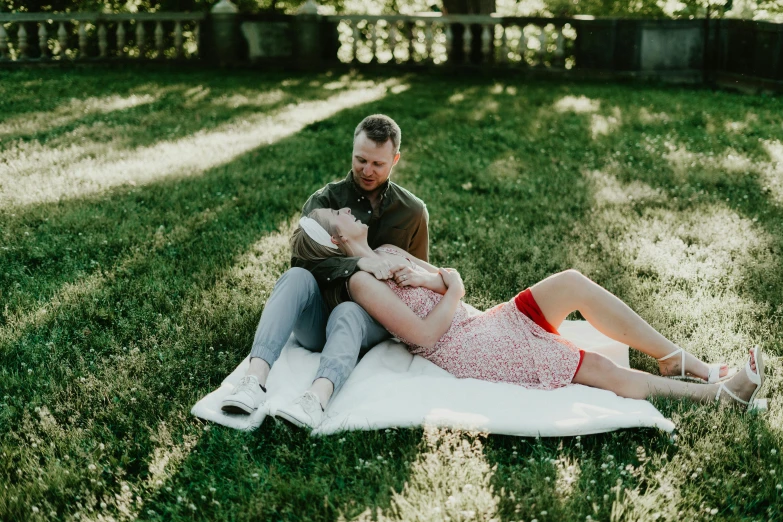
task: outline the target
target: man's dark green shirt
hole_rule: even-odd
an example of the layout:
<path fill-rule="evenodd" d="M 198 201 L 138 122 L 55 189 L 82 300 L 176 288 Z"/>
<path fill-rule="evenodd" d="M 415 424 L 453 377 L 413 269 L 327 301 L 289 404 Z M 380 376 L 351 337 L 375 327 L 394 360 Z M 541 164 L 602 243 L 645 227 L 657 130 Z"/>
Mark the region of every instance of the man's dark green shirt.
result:
<path fill-rule="evenodd" d="M 313 209 L 326 208 L 333 209 L 350 208 L 352 214 L 368 227 L 368 244 L 373 249 L 385 244 L 391 244 L 405 250 L 417 258 L 427 261 L 429 252 L 428 224 L 429 216 L 424 202 L 409 191 L 390 181 L 386 183 L 379 197 L 379 203 L 374 212 L 369 200 L 354 183 L 352 172 L 349 170 L 348 176 L 341 181 L 330 183 L 313 194 L 303 206 L 302 215 L 307 216 Z M 322 290 L 344 288 L 345 281 L 357 271 L 358 257 L 335 257 L 324 260 L 317 264 L 310 264 L 292 257 L 291 266 L 307 268 L 312 272 Z"/>

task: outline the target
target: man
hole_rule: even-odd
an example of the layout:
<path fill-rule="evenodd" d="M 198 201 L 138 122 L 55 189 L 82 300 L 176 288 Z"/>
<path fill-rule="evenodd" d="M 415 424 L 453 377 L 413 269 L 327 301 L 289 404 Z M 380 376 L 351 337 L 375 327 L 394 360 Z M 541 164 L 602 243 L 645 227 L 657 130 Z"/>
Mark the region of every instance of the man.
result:
<path fill-rule="evenodd" d="M 322 422 L 324 409 L 330 398 L 343 384 L 363 353 L 391 335 L 358 305 L 347 300 L 346 282 L 356 271 L 367 271 L 380 280 L 398 277 L 407 270 L 405 266 L 366 258 L 328 258 L 315 266 L 308 266 L 292 257 L 292 267 L 280 277 L 263 311 L 252 346 L 249 370 L 233 394 L 223 400 L 222 410 L 231 413 L 252 413 L 266 398 L 266 381 L 271 367 L 279 356 L 292 331 L 300 344 L 308 350 L 322 352 L 320 366 L 311 387 L 291 403 L 277 411 L 277 416 L 297 426 L 317 427 Z M 373 249 L 383 244 L 393 244 L 424 260 L 428 260 L 428 214 L 425 204 L 410 192 L 389 180 L 400 157 L 401 128 L 386 115 L 372 115 L 364 119 L 356 128 L 354 135 L 352 169 L 344 180 L 329 184 L 312 195 L 301 210 L 304 217 L 316 208 L 347 209 L 368 227 L 368 243 Z"/>

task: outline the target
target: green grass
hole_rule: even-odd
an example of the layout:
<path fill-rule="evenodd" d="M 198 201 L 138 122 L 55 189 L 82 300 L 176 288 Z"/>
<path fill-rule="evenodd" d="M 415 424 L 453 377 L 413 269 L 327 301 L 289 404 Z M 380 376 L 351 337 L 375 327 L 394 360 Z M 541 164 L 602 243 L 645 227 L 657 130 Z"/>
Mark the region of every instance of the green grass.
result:
<path fill-rule="evenodd" d="M 777 403 L 783 368 L 783 103 L 777 98 L 656 86 L 524 82 L 515 78 L 374 77 L 214 71 L 172 73 L 91 69 L 73 70 L 4 71 L 0 92 L 0 514 L 1 520 L 386 520 L 610 520 L 769 520 L 783 513 L 783 415 Z M 431 217 L 432 261 L 461 270 L 471 305 L 488 308 L 554 272 L 574 266 L 622 298 L 671 339 L 708 360 L 742 364 L 748 347 L 759 342 L 766 348 L 771 412 L 759 416 L 682 401 L 654 401 L 678 425 L 675 438 L 654 430 L 630 430 L 578 438 L 532 439 L 444 431 L 400 430 L 343 434 L 315 439 L 267 421 L 252 434 L 203 423 L 188 414 L 194 401 L 216 387 L 246 354 L 267 296 L 288 262 L 287 238 L 300 206 L 314 189 L 344 176 L 349 167 L 352 130 L 361 117 L 376 111 L 392 115 L 403 128 L 402 157 L 393 178 L 427 201 Z M 654 360 L 635 353 L 633 366 L 655 372 Z"/>

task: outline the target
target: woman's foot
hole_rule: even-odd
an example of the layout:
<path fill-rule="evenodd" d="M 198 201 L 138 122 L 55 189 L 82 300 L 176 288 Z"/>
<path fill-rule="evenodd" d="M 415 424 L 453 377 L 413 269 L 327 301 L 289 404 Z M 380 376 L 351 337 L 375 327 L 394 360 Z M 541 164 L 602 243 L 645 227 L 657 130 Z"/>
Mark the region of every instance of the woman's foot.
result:
<path fill-rule="evenodd" d="M 753 382 L 752 378 L 744 370 L 739 372 L 726 382 L 714 385 L 717 397 L 716 398 L 727 404 L 732 404 L 746 406 L 734 399 L 731 395 L 732 394 L 738 399 L 747 403 L 751 400 L 755 392 L 763 383 L 763 379 L 759 374 L 759 369 L 764 365 L 758 364 L 755 357 L 754 350 L 750 350 L 750 359 L 748 363 L 751 371 L 759 377 L 757 383 Z M 718 391 L 721 386 L 730 393 L 722 393 Z"/>
<path fill-rule="evenodd" d="M 712 382 L 716 382 L 724 379 L 729 375 L 729 369 L 728 365 L 724 363 L 709 365 L 703 362 L 685 350 L 679 349 L 666 356 L 658 359 L 660 374 L 665 377 L 675 377 L 696 378 L 710 383 L 710 378 L 711 366 L 718 367 L 711 372 L 718 374 L 712 377 Z"/>

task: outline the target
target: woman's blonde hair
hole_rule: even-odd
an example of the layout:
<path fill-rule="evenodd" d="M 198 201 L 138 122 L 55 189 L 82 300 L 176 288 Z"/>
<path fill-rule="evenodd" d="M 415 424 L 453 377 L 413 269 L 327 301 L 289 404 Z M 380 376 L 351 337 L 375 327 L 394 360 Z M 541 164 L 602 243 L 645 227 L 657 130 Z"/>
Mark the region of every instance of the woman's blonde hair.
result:
<path fill-rule="evenodd" d="M 342 250 L 329 248 L 314 241 L 299 225 L 294 231 L 291 237 L 290 242 L 293 257 L 309 263 L 316 263 L 332 257 L 345 257 L 345 253 Z M 343 296 L 343 286 L 331 286 L 333 287 L 323 289 L 322 296 L 328 307 L 332 309 L 345 300 Z M 331 236 L 337 235 L 335 230 L 332 229 L 329 222 L 321 217 L 314 210 L 307 216 L 317 221 Z"/>
<path fill-rule="evenodd" d="M 329 248 L 318 243 L 314 240 L 299 226 L 294 231 L 290 240 L 290 244 L 293 256 L 306 262 L 315 263 L 331 257 L 344 257 L 345 253 L 342 250 Z M 314 219 L 332 236 L 336 235 L 329 222 L 313 210 L 307 217 Z"/>

